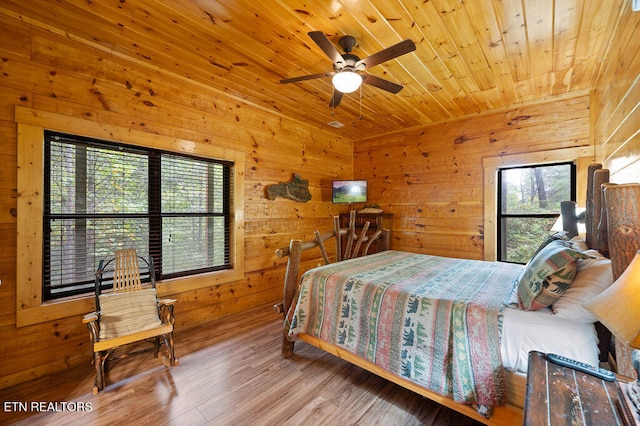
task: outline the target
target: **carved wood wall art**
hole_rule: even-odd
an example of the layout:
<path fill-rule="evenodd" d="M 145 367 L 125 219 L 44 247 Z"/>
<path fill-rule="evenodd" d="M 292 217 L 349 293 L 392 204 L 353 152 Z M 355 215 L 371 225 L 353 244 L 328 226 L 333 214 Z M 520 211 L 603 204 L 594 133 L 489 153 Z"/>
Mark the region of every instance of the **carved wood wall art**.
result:
<path fill-rule="evenodd" d="M 302 179 L 296 172 L 290 181 L 267 186 L 266 189 L 267 198 L 270 200 L 274 200 L 278 197 L 288 198 L 289 199 L 300 202 L 307 202 L 312 199 L 308 187 L 308 180 Z"/>

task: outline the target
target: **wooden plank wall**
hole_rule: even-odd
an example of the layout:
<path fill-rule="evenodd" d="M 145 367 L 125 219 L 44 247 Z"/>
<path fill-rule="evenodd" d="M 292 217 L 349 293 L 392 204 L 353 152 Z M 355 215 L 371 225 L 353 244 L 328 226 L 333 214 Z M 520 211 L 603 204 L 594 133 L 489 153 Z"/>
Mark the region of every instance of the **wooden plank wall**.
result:
<path fill-rule="evenodd" d="M 640 182 L 640 12 L 631 13 L 627 7 L 621 16 L 620 29 L 613 39 L 608 54 L 603 64 L 599 79 L 594 91 L 593 102 L 593 130 L 597 148 L 596 153 L 598 161 L 611 170 L 610 181 L 617 183 Z M 636 376 L 631 359 L 632 347 L 622 345 L 618 340 L 616 347 L 616 352 L 618 372 L 632 377 Z"/>
<path fill-rule="evenodd" d="M 79 316 L 20 328 L 15 327 L 16 307 L 16 262 L 17 134 L 14 111 L 16 105 L 98 122 L 226 147 L 246 152 L 244 219 L 245 223 L 245 275 L 243 280 L 176 295 L 177 330 L 198 325 L 221 316 L 281 300 L 285 261 L 275 258 L 275 248 L 287 245 L 291 237 L 312 238 L 314 229 L 332 229 L 331 217 L 342 210 L 330 202 L 330 180 L 348 178 L 352 176 L 353 152 L 351 141 L 248 105 L 182 77 L 142 66 L 139 61 L 131 61 L 74 41 L 60 33 L 51 32 L 10 17 L 0 16 L 0 171 L 0 334 L 2 361 L 0 365 L 0 388 L 85 362 L 90 369 L 90 353 L 88 336 Z M 264 191 L 266 185 L 290 180 L 294 171 L 309 180 L 312 200 L 306 204 L 284 199 L 267 200 Z"/>
<path fill-rule="evenodd" d="M 596 155 L 599 161 L 612 171 L 610 181 L 619 183 L 640 182 L 640 12 L 631 13 L 628 6 L 621 17 L 620 29 L 612 41 L 609 54 L 603 64 L 598 82 L 594 91 L 593 113 L 594 121 L 594 136 L 597 148 Z"/>
<path fill-rule="evenodd" d="M 460 258 L 483 259 L 484 212 L 483 197 L 483 158 L 590 145 L 590 129 L 589 94 L 547 103 L 533 104 L 428 126 L 409 129 L 404 132 L 354 141 L 354 178 L 368 179 L 372 195 L 369 202 L 376 202 L 386 211 L 394 214 L 392 238 L 392 245 L 394 249 Z"/>

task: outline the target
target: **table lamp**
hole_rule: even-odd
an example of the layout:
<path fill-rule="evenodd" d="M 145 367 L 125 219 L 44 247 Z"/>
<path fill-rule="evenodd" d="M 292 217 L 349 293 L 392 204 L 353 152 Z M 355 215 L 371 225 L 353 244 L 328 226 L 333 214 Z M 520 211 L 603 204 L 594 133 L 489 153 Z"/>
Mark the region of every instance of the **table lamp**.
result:
<path fill-rule="evenodd" d="M 640 349 L 640 251 L 638 251 L 626 269 L 610 287 L 599 295 L 583 305 L 589 311 L 623 343 L 635 349 Z M 629 399 L 636 405 L 635 410 L 640 414 L 640 351 L 634 350 L 632 356 L 634 368 L 639 379 L 631 385 L 627 387 Z"/>

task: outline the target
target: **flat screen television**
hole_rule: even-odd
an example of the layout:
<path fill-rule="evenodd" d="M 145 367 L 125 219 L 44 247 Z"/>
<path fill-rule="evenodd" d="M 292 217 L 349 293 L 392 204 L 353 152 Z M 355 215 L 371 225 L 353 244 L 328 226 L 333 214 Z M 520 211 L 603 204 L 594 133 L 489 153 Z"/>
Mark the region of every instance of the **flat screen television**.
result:
<path fill-rule="evenodd" d="M 367 201 L 367 180 L 341 180 L 341 181 L 332 181 L 332 202 L 335 204 L 359 203 Z"/>

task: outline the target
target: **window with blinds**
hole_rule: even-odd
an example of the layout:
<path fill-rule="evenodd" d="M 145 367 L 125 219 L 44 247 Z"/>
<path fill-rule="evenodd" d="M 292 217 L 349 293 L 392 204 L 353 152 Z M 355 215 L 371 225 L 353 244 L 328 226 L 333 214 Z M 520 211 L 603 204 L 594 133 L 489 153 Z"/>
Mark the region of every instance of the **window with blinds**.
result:
<path fill-rule="evenodd" d="M 141 256 L 153 258 L 158 280 L 230 268 L 230 233 L 231 223 L 230 208 L 232 163 L 222 161 L 182 156 L 166 152 L 112 143 L 52 132 L 45 132 L 45 177 L 43 301 L 93 291 L 94 273 L 99 261 L 113 257 L 115 249 L 135 248 Z"/>

